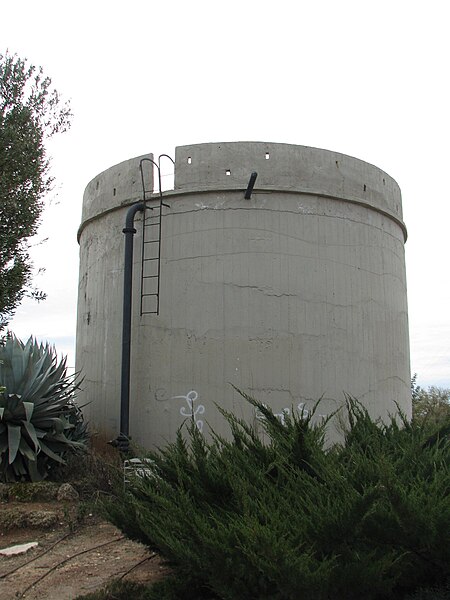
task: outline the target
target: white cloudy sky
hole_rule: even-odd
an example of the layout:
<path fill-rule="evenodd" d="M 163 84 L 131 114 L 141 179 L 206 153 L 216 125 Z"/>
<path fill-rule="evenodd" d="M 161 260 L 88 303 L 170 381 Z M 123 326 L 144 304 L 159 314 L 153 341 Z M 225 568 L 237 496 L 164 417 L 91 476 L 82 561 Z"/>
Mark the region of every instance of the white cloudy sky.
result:
<path fill-rule="evenodd" d="M 279 0 L 201 1 L 154 0 L 102 1 L 23 0 L 3 4 L 0 16 L 0 53 L 7 48 L 45 68 L 60 92 L 72 101 L 74 116 L 72 130 L 49 145 L 57 185 L 45 215 L 39 237 L 49 241 L 34 249 L 35 266 L 47 268 L 36 282 L 49 294 L 45 303 L 24 302 L 12 323 L 12 330 L 25 339 L 30 333 L 52 342 L 73 361 L 78 270 L 78 248 L 76 240 L 84 188 L 96 174 L 118 162 L 148 152 L 173 154 L 176 145 L 213 141 L 258 140 L 299 144 L 339 151 L 377 165 L 396 179 L 402 189 L 404 216 L 410 237 L 406 244 L 412 367 L 422 385 L 450 386 L 450 292 L 447 232 L 450 214 L 448 185 L 449 161 L 448 153 L 450 98 L 448 80 L 450 49 L 446 1 L 384 0 Z"/>

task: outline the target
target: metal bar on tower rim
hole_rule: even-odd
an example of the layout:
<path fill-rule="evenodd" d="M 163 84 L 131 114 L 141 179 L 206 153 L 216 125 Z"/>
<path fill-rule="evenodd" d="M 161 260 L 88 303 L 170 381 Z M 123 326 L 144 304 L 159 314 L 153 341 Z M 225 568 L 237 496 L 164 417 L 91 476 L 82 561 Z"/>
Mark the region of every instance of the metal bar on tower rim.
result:
<path fill-rule="evenodd" d="M 245 194 L 244 198 L 247 200 L 251 199 L 251 195 L 253 190 L 254 185 L 256 181 L 257 176 L 257 172 L 252 172 L 249 181 Z"/>

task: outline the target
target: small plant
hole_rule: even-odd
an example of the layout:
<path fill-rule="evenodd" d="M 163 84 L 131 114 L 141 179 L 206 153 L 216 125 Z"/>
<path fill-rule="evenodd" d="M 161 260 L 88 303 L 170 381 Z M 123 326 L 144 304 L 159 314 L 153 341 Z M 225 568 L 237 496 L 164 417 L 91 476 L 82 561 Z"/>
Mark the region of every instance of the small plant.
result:
<path fill-rule="evenodd" d="M 74 600 L 178 600 L 214 600 L 214 596 L 210 594 L 203 596 L 199 596 L 198 590 L 192 590 L 186 582 L 175 576 L 169 575 L 163 579 L 155 582 L 149 585 L 144 585 L 136 582 L 119 579 L 113 580 L 100 590 L 85 595 L 79 596 Z"/>
<path fill-rule="evenodd" d="M 148 588 L 141 584 L 133 582 L 117 579 L 106 585 L 103 589 L 84 595 L 75 597 L 75 600 L 151 600 L 149 595 Z"/>
<path fill-rule="evenodd" d="M 0 481 L 38 481 L 48 476 L 50 470 L 57 464 L 64 464 L 67 452 L 85 449 L 87 433 L 80 408 L 75 404 L 75 393 L 79 385 L 76 375 L 67 375 L 66 357 L 58 361 L 55 349 L 47 344 L 39 344 L 31 337 L 25 345 L 13 335 L 9 335 L 4 345 L 0 347 Z"/>

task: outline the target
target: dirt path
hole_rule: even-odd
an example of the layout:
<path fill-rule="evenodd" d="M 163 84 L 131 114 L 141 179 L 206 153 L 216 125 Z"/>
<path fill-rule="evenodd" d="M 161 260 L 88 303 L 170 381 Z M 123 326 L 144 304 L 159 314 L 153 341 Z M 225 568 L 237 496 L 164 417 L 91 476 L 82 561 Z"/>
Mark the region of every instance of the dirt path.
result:
<path fill-rule="evenodd" d="M 95 591 L 112 579 L 124 576 L 129 579 L 143 583 L 153 582 L 162 577 L 166 571 L 159 559 L 140 544 L 128 540 L 111 524 L 88 518 L 85 523 L 72 532 L 62 528 L 50 530 L 17 529 L 0 534 L 0 549 L 16 544 L 38 541 L 39 545 L 24 555 L 7 557 L 0 555 L 0 600 L 16 600 L 21 597 L 30 600 L 72 600 L 79 595 Z"/>

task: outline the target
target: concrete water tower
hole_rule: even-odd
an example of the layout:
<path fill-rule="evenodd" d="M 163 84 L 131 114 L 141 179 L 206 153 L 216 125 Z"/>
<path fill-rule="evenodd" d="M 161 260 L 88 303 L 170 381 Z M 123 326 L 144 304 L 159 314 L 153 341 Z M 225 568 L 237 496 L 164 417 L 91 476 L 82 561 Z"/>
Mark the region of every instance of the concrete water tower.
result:
<path fill-rule="evenodd" d="M 89 401 L 88 418 L 94 428 L 112 437 L 119 434 L 122 315 L 125 217 L 130 206 L 145 197 L 146 210 L 135 217 L 129 433 L 137 443 L 152 447 L 170 441 L 185 418 L 192 416 L 200 429 L 226 431 L 217 404 L 250 420 L 259 418 L 230 383 L 270 405 L 281 418 L 286 409 L 308 410 L 318 398 L 323 397 L 319 413 L 328 414 L 344 401 L 344 391 L 360 399 L 373 416 L 384 418 L 396 411 L 395 401 L 408 416 L 411 411 L 409 349 L 404 248 L 406 230 L 403 222 L 400 188 L 390 176 L 366 162 L 334 152 L 295 145 L 255 142 L 185 145 L 176 149 L 174 189 L 163 194 L 163 201 L 153 190 L 152 154 L 128 160 L 96 176 L 86 188 L 80 230 L 80 272 L 77 335 L 77 370 L 84 372 L 83 400 Z M 246 192 L 252 172 L 258 173 L 252 190 Z"/>

